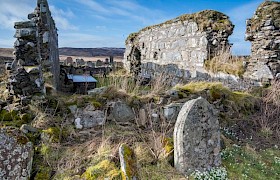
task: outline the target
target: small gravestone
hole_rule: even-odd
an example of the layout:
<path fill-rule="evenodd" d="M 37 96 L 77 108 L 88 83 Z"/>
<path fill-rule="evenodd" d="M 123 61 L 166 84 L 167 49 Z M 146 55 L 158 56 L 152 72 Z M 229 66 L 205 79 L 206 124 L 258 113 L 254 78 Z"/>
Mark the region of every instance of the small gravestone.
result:
<path fill-rule="evenodd" d="M 0 179 L 21 179 L 25 180 L 29 179 L 31 171 L 32 166 L 33 152 L 33 146 L 31 142 L 30 143 L 28 139 L 19 129 L 9 128 L 0 128 Z"/>
<path fill-rule="evenodd" d="M 122 175 L 122 179 L 125 180 L 137 180 L 137 164 L 136 157 L 134 152 L 131 148 L 124 144 L 122 144 L 119 148 L 119 152 L 121 167 Z"/>
<path fill-rule="evenodd" d="M 199 98 L 186 102 L 179 113 L 175 126 L 174 133 L 174 158 L 175 168 L 183 174 L 188 175 L 194 171 L 198 170 L 202 172 L 218 166 L 221 164 L 220 145 L 220 137 L 219 124 L 217 116 L 217 113 L 209 103 L 208 101 L 200 97 Z"/>

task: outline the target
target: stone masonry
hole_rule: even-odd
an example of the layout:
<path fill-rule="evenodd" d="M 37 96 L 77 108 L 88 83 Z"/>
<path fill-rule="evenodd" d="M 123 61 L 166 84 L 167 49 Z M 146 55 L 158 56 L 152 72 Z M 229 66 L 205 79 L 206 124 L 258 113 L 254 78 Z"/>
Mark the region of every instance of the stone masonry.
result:
<path fill-rule="evenodd" d="M 15 22 L 15 26 L 16 32 L 14 36 L 17 39 L 14 44 L 14 56 L 15 56 L 10 73 L 8 88 L 12 97 L 14 95 L 19 96 L 30 96 L 36 93 L 44 93 L 44 89 L 43 70 L 51 70 L 53 74 L 54 79 L 54 83 L 55 88 L 59 89 L 59 66 L 58 43 L 58 39 L 57 30 L 49 9 L 47 0 L 37 0 L 37 6 L 33 13 L 29 14 L 28 17 L 29 21 L 19 22 Z"/>
<path fill-rule="evenodd" d="M 209 103 L 209 102 L 201 97 L 196 99 L 186 102 L 182 108 L 179 114 L 175 125 L 174 134 L 174 160 L 175 168 L 183 174 L 188 175 L 196 170 L 203 172 L 211 169 L 220 165 L 221 164 L 220 143 L 220 137 L 219 124 L 218 120 L 217 113 Z"/>
<path fill-rule="evenodd" d="M 145 77 L 155 76 L 161 73 L 167 73 L 182 78 L 197 77 L 199 73 L 205 73 L 204 65 L 204 61 L 216 55 L 229 48 L 228 36 L 231 35 L 234 27 L 226 14 L 211 10 L 206 10 L 193 14 L 187 14 L 157 25 L 144 28 L 137 33 L 133 33 L 126 39 L 126 50 L 124 56 L 124 67 L 136 76 L 141 75 Z"/>
<path fill-rule="evenodd" d="M 3 180 L 14 180 L 18 179 L 23 180 L 27 180 L 30 178 L 32 165 L 33 155 L 33 146 L 31 142 L 30 143 L 28 139 L 19 129 L 7 128 L 0 128 L 0 179 Z"/>
<path fill-rule="evenodd" d="M 272 1 L 264 1 L 257 9 L 253 17 L 245 22 L 247 26 L 245 39 L 252 43 L 252 55 L 245 74 L 245 77 L 255 80 L 260 81 L 265 81 L 270 80 L 275 78 L 276 76 L 280 78 L 280 27 L 280 2 Z"/>

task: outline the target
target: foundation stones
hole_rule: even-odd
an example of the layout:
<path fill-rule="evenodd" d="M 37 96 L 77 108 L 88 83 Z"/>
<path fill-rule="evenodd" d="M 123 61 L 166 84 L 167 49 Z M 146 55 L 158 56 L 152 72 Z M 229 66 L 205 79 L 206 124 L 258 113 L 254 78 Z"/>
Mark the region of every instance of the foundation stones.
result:
<path fill-rule="evenodd" d="M 183 106 L 179 114 L 175 125 L 174 134 L 174 158 L 175 168 L 183 174 L 188 175 L 194 171 L 197 170 L 201 172 L 209 170 L 220 165 L 221 164 L 220 143 L 220 137 L 219 124 L 217 116 L 217 112 L 213 108 L 206 100 L 200 97 L 196 99 L 186 102 Z"/>
<path fill-rule="evenodd" d="M 9 180 L 16 179 L 28 180 L 30 177 L 33 155 L 33 146 L 31 142 L 30 143 L 28 139 L 19 129 L 7 128 L 0 128 L 0 179 L 5 179 Z"/>

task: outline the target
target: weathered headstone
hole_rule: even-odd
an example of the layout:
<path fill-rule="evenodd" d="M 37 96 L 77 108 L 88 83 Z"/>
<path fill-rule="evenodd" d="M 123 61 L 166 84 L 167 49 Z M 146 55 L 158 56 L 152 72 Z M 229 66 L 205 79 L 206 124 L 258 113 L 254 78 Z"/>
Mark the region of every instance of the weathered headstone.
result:
<path fill-rule="evenodd" d="M 182 173 L 188 175 L 194 171 L 198 170 L 202 172 L 218 166 L 221 164 L 220 145 L 220 137 L 219 124 L 216 111 L 213 108 L 205 99 L 199 97 L 199 98 L 186 102 L 182 108 L 179 114 L 175 125 L 174 134 L 174 161 L 176 169 Z"/>
<path fill-rule="evenodd" d="M 25 180 L 29 179 L 31 171 L 32 166 L 33 154 L 33 146 L 31 142 L 30 143 L 28 139 L 19 129 L 7 128 L 1 128 L 0 131 L 0 179 L 5 179 L 9 180 L 20 179 Z"/>
<path fill-rule="evenodd" d="M 136 157 L 134 152 L 131 148 L 124 144 L 122 144 L 119 148 L 119 152 L 121 167 L 122 175 L 122 179 L 125 180 L 137 180 L 137 164 Z"/>

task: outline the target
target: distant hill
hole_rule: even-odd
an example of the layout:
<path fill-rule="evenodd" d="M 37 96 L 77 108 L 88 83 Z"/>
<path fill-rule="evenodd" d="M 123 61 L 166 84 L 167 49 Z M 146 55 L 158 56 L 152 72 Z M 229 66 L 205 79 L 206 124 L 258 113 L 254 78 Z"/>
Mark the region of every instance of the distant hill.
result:
<path fill-rule="evenodd" d="M 123 56 L 125 49 L 123 48 L 72 48 L 64 47 L 59 49 L 59 53 L 60 55 L 71 56 L 91 57 L 100 56 Z"/>
<path fill-rule="evenodd" d="M 116 56 L 123 56 L 125 49 L 123 48 L 76 48 L 62 47 L 64 48 L 59 48 L 59 55 L 72 56 L 90 57 L 101 56 L 111 56 L 109 55 Z M 13 48 L 0 48 L 0 56 L 3 57 L 12 57 Z"/>

